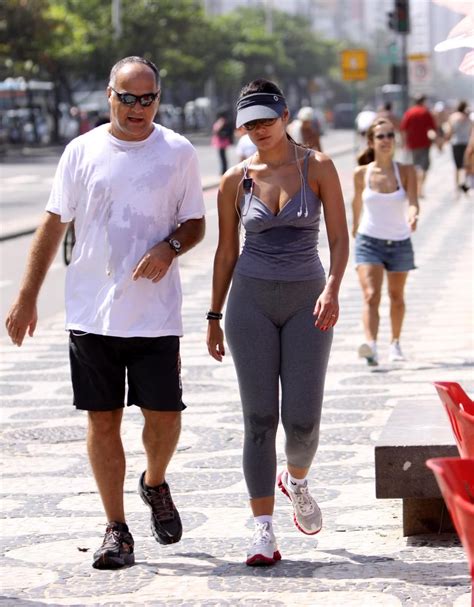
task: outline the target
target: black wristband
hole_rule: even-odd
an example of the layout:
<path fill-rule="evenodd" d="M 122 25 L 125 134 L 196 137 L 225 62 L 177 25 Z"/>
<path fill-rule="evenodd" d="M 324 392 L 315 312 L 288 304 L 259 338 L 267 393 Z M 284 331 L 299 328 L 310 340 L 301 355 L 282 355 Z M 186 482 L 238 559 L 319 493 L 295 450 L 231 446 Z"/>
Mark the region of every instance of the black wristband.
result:
<path fill-rule="evenodd" d="M 221 313 L 214 312 L 210 311 L 208 311 L 206 315 L 206 319 L 209 320 L 220 320 L 223 318 L 223 314 Z"/>

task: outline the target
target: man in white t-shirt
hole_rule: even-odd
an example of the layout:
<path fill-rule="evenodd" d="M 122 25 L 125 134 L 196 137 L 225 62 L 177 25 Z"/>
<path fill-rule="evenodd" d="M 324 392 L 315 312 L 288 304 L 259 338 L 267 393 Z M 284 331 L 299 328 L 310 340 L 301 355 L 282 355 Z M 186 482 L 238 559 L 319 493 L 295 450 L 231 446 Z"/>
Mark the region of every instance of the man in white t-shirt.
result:
<path fill-rule="evenodd" d="M 177 257 L 188 251 L 202 239 L 204 234 L 204 206 L 197 157 L 194 149 L 185 138 L 152 122 L 159 106 L 160 86 L 158 71 L 154 64 L 140 57 L 126 57 L 113 66 L 107 90 L 111 121 L 73 140 L 66 148 L 59 162 L 44 220 L 36 232 L 18 297 L 10 309 L 5 325 L 13 342 L 20 347 L 27 331 L 32 337 L 37 321 L 36 303 L 40 289 L 69 222 L 74 221 L 76 240 L 66 279 L 66 328 L 69 332 L 71 369 L 75 407 L 88 411 L 88 454 L 108 521 L 103 544 L 94 554 L 93 566 L 101 570 L 134 564 L 134 543 L 126 522 L 123 500 L 125 456 L 120 434 L 126 379 L 128 384 L 127 404 L 140 406 L 144 417 L 143 441 L 148 465 L 139 482 L 139 494 L 151 510 L 151 527 L 155 539 L 162 544 L 176 543 L 181 538 L 182 524 L 165 479 L 166 470 L 178 442 L 183 405 L 180 375 L 179 338 L 182 334 L 180 282 Z"/>

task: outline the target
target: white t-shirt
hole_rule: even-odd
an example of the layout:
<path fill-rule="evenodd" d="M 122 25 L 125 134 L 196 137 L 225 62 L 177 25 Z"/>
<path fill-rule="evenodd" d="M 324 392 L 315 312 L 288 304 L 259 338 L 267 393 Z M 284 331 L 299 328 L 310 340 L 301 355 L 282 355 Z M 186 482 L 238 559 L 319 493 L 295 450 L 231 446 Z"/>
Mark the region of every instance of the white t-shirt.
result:
<path fill-rule="evenodd" d="M 240 138 L 237 143 L 236 150 L 237 155 L 239 158 L 246 159 L 253 155 L 257 151 L 257 147 L 251 140 L 248 134 L 243 134 Z"/>
<path fill-rule="evenodd" d="M 190 142 L 177 133 L 158 125 L 147 139 L 139 142 L 124 141 L 111 136 L 106 123 L 71 141 L 61 157 L 46 210 L 61 216 L 61 222 L 75 221 L 76 242 L 66 277 L 66 328 L 98 334 L 125 337 L 151 337 L 182 334 L 181 304 L 182 296 L 177 258 L 173 261 L 165 277 L 157 283 L 144 278 L 132 281 L 133 269 L 146 251 L 169 236 L 179 224 L 191 219 L 203 218 L 205 212 L 197 156 Z"/>

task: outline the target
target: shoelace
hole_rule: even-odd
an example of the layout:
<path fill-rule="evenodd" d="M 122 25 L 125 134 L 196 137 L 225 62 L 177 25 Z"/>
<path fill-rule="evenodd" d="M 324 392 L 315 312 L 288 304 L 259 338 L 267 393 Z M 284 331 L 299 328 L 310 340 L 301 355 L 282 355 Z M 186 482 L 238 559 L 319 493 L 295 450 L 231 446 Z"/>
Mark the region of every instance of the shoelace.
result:
<path fill-rule="evenodd" d="M 149 491 L 148 495 L 153 508 L 153 515 L 160 521 L 172 520 L 175 516 L 174 512 L 174 508 L 170 493 L 165 488 L 157 490 Z"/>
<path fill-rule="evenodd" d="M 111 527 L 107 527 L 106 530 L 103 542 L 103 547 L 109 549 L 113 549 L 118 547 L 122 542 L 122 532 Z"/>
<path fill-rule="evenodd" d="M 314 500 L 309 494 L 307 487 L 300 487 L 298 492 L 294 492 L 296 502 L 303 515 L 308 515 L 313 514 L 315 509 L 314 504 Z"/>
<path fill-rule="evenodd" d="M 253 538 L 253 543 L 256 545 L 264 545 L 272 542 L 272 538 L 270 532 L 268 531 L 268 527 L 264 524 L 257 524 L 255 530 Z"/>

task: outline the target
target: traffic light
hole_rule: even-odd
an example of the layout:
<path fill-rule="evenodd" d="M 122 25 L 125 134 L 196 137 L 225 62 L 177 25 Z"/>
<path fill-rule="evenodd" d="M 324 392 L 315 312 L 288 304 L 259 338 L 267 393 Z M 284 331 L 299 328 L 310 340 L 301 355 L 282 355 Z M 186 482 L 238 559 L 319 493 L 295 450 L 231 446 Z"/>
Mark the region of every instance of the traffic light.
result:
<path fill-rule="evenodd" d="M 397 31 L 404 33 L 409 33 L 410 29 L 409 8 L 409 0 L 395 0 L 395 7 L 397 26 Z"/>
<path fill-rule="evenodd" d="M 409 14 L 409 0 L 395 0 L 394 10 L 387 13 L 387 24 L 389 29 L 399 32 L 404 33 L 409 33 L 410 29 Z"/>
<path fill-rule="evenodd" d="M 387 13 L 387 22 L 388 28 L 392 30 L 396 30 L 397 28 L 397 22 L 396 15 L 395 11 L 391 11 Z"/>

